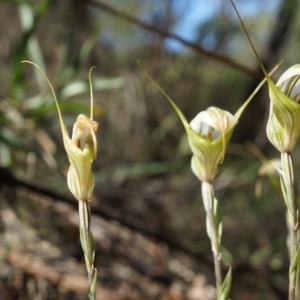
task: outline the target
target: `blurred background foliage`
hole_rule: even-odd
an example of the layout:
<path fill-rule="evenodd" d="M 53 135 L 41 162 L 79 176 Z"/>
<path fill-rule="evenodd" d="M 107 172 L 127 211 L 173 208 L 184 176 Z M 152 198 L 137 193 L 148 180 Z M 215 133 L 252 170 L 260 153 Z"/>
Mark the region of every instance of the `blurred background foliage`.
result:
<path fill-rule="evenodd" d="M 63 147 L 57 114 L 51 93 L 42 76 L 22 60 L 32 60 L 46 72 L 56 91 L 65 121 L 70 131 L 78 113 L 89 114 L 89 99 L 88 72 L 91 66 L 97 66 L 93 73 L 93 84 L 95 100 L 94 119 L 100 123 L 98 133 L 98 157 L 94 165 L 96 184 L 92 201 L 93 229 L 96 242 L 96 264 L 99 271 L 98 290 L 99 299 L 213 299 L 213 269 L 209 241 L 207 237 L 199 183 L 190 170 L 190 154 L 182 125 L 169 104 L 137 67 L 137 59 L 190 119 L 209 106 L 216 106 L 234 113 L 247 98 L 263 77 L 229 0 L 165 0 L 161 1 L 73 0 L 56 1 L 44 0 L 1 0 L 0 5 L 0 96 L 0 203 L 1 207 L 0 278 L 1 299 L 85 299 L 87 285 L 83 259 L 78 237 L 76 201 L 72 199 L 66 185 L 67 158 Z M 263 162 L 279 156 L 267 141 L 265 131 L 269 101 L 265 85 L 246 110 L 237 126 L 215 184 L 223 215 L 224 260 L 233 265 L 232 299 L 286 299 L 288 264 L 284 205 L 278 192 L 276 175 L 268 179 L 265 170 L 259 172 Z M 268 70 L 283 58 L 284 62 L 274 76 L 275 80 L 288 67 L 299 62 L 300 22 L 298 1 L 235 0 L 253 42 Z M 297 182 L 299 177 L 299 146 L 294 153 Z"/>

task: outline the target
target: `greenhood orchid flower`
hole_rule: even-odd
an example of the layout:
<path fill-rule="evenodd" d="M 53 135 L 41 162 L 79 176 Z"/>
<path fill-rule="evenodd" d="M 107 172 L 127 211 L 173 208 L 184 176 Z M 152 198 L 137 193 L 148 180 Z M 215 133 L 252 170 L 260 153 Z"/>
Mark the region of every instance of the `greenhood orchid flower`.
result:
<path fill-rule="evenodd" d="M 92 171 L 92 161 L 96 158 L 97 150 L 97 141 L 95 133 L 98 127 L 98 123 L 92 120 L 93 116 L 93 97 L 91 85 L 91 72 L 93 68 L 89 71 L 89 76 L 91 92 L 91 114 L 90 118 L 84 115 L 79 115 L 73 127 L 72 139 L 70 137 L 63 120 L 58 102 L 53 88 L 45 73 L 35 64 L 29 61 L 23 61 L 23 62 L 32 64 L 40 71 L 49 85 L 53 95 L 57 109 L 62 133 L 64 146 L 66 150 L 70 165 L 67 176 L 68 187 L 76 199 L 80 201 L 89 201 L 91 197 L 94 186 L 94 177 Z"/>
<path fill-rule="evenodd" d="M 189 143 L 193 154 L 191 162 L 191 167 L 194 174 L 198 177 L 200 181 L 212 181 L 216 176 L 219 164 L 224 158 L 226 147 L 233 131 L 234 126 L 237 124 L 237 119 L 230 113 L 216 107 L 211 107 L 204 111 L 200 112 L 190 123 L 187 129 Z"/>
<path fill-rule="evenodd" d="M 300 128 L 300 105 L 298 102 L 300 98 L 299 95 L 299 87 L 300 65 L 295 65 L 290 68 L 281 76 L 276 85 L 270 77 L 252 43 L 250 37 L 233 1 L 231 0 L 231 2 L 239 18 L 248 40 L 267 81 L 269 88 L 269 94 L 271 102 L 270 107 L 269 117 L 267 125 L 267 135 L 269 140 L 278 151 L 282 153 L 290 153 L 293 149 L 299 136 Z M 277 67 L 282 63 L 280 62 Z"/>
<path fill-rule="evenodd" d="M 97 274 L 97 270 L 94 266 L 94 260 L 95 252 L 93 238 L 91 230 L 91 214 L 89 205 L 89 201 L 91 197 L 94 186 L 94 177 L 92 171 L 92 164 L 97 154 L 97 141 L 95 132 L 97 131 L 98 123 L 92 120 L 93 116 L 93 97 L 91 79 L 91 74 L 93 67 L 90 70 L 89 75 L 89 79 L 91 95 L 91 111 L 90 118 L 84 115 L 80 114 L 73 126 L 72 139 L 70 137 L 63 120 L 58 102 L 53 88 L 45 73 L 35 64 L 29 61 L 23 61 L 23 62 L 32 64 L 40 71 L 49 85 L 55 101 L 59 118 L 63 139 L 64 147 L 65 147 L 70 165 L 67 176 L 68 187 L 74 196 L 78 201 L 79 206 L 80 234 L 80 240 L 84 253 L 87 271 L 88 272 L 89 290 L 88 299 L 96 300 Z"/>
<path fill-rule="evenodd" d="M 300 106 L 299 102 L 300 98 L 300 65 L 294 65 L 284 72 L 277 82 L 276 86 L 270 86 L 270 101 L 271 99 L 269 117 L 267 127 L 267 134 L 270 141 L 276 149 L 282 153 L 292 151 L 298 139 L 300 132 Z"/>
<path fill-rule="evenodd" d="M 209 182 L 213 180 L 217 174 L 218 166 L 224 159 L 226 148 L 232 134 L 233 130 L 245 108 L 267 79 L 264 79 L 253 92 L 250 96 L 234 115 L 233 115 L 227 111 L 215 107 L 211 107 L 206 110 L 201 112 L 189 123 L 178 107 L 166 93 L 139 64 L 139 66 L 144 73 L 151 81 L 162 93 L 166 97 L 177 113 L 183 124 L 187 133 L 189 142 L 193 155 L 191 162 L 191 169 L 201 182 Z M 272 73 L 278 67 L 276 67 L 270 72 Z"/>
<path fill-rule="evenodd" d="M 97 144 L 95 133 L 98 127 L 98 123 L 81 114 L 78 117 L 73 127 L 72 139 L 69 138 L 67 132 L 63 131 L 63 136 L 65 148 L 67 152 L 70 164 L 67 177 L 68 186 L 74 196 L 78 200 L 88 201 L 91 197 L 94 186 L 94 177 L 92 171 L 92 161 L 96 158 Z"/>
<path fill-rule="evenodd" d="M 231 0 L 233 6 L 243 27 L 248 40 L 253 50 L 263 72 L 268 83 L 271 103 L 269 117 L 267 127 L 267 134 L 270 141 L 281 154 L 281 168 L 278 170 L 280 174 L 280 182 L 282 194 L 287 208 L 288 238 L 289 242 L 288 247 L 290 258 L 289 281 L 289 292 L 288 299 L 292 300 L 296 299 L 295 295 L 297 279 L 297 271 L 299 263 L 300 247 L 298 237 L 298 206 L 295 194 L 294 181 L 294 170 L 292 160 L 291 153 L 299 136 L 300 128 L 300 106 L 298 102 L 299 98 L 298 85 L 299 73 L 299 65 L 293 66 L 284 73 L 278 81 L 276 85 L 269 76 L 252 43 L 246 28 L 233 1 Z"/>

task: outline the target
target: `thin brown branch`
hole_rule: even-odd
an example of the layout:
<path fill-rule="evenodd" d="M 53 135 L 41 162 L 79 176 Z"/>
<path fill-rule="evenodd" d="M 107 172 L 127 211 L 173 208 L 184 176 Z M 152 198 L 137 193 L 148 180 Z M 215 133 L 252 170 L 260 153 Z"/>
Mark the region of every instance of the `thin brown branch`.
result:
<path fill-rule="evenodd" d="M 85 4 L 91 5 L 100 9 L 114 16 L 136 25 L 144 29 L 155 33 L 165 38 L 171 38 L 196 51 L 210 58 L 218 61 L 231 67 L 239 70 L 253 77 L 261 79 L 262 77 L 261 73 L 256 70 L 247 67 L 239 63 L 224 55 L 219 54 L 215 52 L 207 50 L 200 45 L 193 42 L 187 40 L 179 36 L 164 29 L 143 21 L 135 17 L 124 12 L 118 10 L 110 6 L 99 1 L 93 0 L 82 0 Z"/>

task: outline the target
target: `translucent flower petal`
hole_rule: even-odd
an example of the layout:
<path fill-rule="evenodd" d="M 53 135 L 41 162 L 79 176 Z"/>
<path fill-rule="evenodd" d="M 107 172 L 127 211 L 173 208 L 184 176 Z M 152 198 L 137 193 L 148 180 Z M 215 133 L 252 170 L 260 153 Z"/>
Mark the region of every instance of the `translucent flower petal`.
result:
<path fill-rule="evenodd" d="M 220 132 L 226 133 L 229 131 L 236 125 L 237 121 L 235 117 L 229 112 L 218 108 L 216 107 L 210 107 L 205 111 L 200 112 L 190 123 L 191 128 L 192 127 L 194 131 L 200 133 L 201 128 L 201 124 L 203 123 L 207 124 Z"/>
<path fill-rule="evenodd" d="M 278 80 L 276 84 L 276 86 L 279 86 L 284 82 L 289 79 L 293 77 L 293 76 L 300 75 L 300 64 L 298 64 L 291 67 L 281 75 L 281 76 Z"/>

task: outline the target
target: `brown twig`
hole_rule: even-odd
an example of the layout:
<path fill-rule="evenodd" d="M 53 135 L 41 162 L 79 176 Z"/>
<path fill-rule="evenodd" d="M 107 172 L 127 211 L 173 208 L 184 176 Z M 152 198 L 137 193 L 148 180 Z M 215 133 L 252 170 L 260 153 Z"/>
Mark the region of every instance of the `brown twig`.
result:
<path fill-rule="evenodd" d="M 141 20 L 135 17 L 124 12 L 118 10 L 110 6 L 99 1 L 91 0 L 82 0 L 85 4 L 91 5 L 100 9 L 114 16 L 136 25 L 144 29 L 155 33 L 165 38 L 171 38 L 196 51 L 202 54 L 229 66 L 239 70 L 253 77 L 261 79 L 262 77 L 261 73 L 256 70 L 247 67 L 239 63 L 224 55 L 218 54 L 215 52 L 204 49 L 201 45 L 195 43 L 187 40 L 179 36 L 164 29 Z"/>

